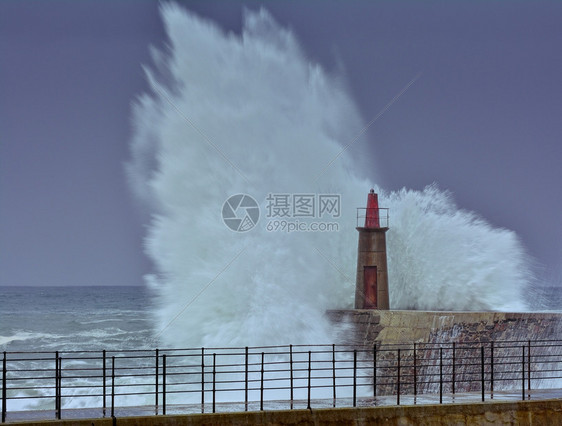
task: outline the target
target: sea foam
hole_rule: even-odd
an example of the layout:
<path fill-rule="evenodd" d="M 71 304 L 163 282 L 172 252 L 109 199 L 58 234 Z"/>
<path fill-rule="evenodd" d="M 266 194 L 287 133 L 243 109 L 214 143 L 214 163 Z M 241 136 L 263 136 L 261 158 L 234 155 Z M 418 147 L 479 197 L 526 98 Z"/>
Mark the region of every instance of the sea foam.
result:
<path fill-rule="evenodd" d="M 477 214 L 457 209 L 451 194 L 432 184 L 422 191 L 386 191 L 365 177 L 376 176 L 376 170 L 362 170 L 347 154 L 352 149 L 365 150 L 365 141 L 358 137 L 365 124 L 341 77 L 308 59 L 292 31 L 280 26 L 266 10 L 245 13 L 241 34 L 230 33 L 172 3 L 160 7 L 168 38 L 166 49 L 152 49 L 153 64 L 145 67 L 149 90 L 137 98 L 132 111 L 134 132 L 131 143 L 131 158 L 127 166 L 131 185 L 150 213 L 145 242 L 146 253 L 154 263 L 155 273 L 145 278 L 156 294 L 155 335 L 168 345 L 182 347 L 332 342 L 337 338 L 323 315 L 326 309 L 353 308 L 357 246 L 356 207 L 364 207 L 370 187 L 380 193 L 380 206 L 391 208 L 388 247 L 390 302 L 394 309 L 467 310 L 524 310 L 521 293 L 530 275 L 523 248 L 514 232 L 493 227 Z M 268 199 L 269 194 L 336 194 L 340 196 L 340 215 L 316 220 L 337 223 L 337 232 L 269 232 Z M 221 218 L 223 204 L 232 194 L 250 194 L 260 204 L 261 220 L 249 232 L 237 233 L 226 227 Z"/>

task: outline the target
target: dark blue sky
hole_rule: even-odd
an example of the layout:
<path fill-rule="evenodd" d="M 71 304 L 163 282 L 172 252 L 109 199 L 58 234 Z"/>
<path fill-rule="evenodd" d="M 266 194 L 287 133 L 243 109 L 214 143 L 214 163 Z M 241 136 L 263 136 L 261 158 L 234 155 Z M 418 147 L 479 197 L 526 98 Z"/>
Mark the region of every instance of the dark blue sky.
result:
<path fill-rule="evenodd" d="M 332 71 L 342 71 L 366 121 L 370 120 L 419 72 L 423 75 L 368 131 L 368 143 L 353 145 L 351 155 L 370 158 L 386 189 L 412 188 L 419 189 L 434 182 L 453 193 L 460 207 L 477 212 L 495 225 L 515 230 L 533 257 L 550 273 L 560 272 L 562 252 L 562 169 L 559 164 L 562 157 L 562 2 L 334 2 L 306 1 L 296 2 L 269 2 L 265 6 L 282 25 L 292 28 L 308 55 Z M 123 165 L 128 158 L 131 101 L 146 88 L 141 65 L 149 62 L 149 44 L 160 46 L 166 41 L 156 2 L 119 1 L 115 2 L 83 1 L 22 2 L 0 1 L 0 280 L 0 285 L 139 285 L 150 267 L 142 251 L 142 218 L 127 186 Z M 240 31 L 243 9 L 260 7 L 258 2 L 184 2 L 184 6 L 234 32 Z"/>

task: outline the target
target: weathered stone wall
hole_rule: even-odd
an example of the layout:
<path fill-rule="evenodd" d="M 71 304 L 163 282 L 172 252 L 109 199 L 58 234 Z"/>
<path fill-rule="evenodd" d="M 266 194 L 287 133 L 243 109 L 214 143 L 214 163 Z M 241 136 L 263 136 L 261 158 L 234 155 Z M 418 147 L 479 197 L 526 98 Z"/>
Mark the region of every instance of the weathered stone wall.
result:
<path fill-rule="evenodd" d="M 339 339 L 342 343 L 359 348 L 371 348 L 376 344 L 461 342 L 485 342 L 507 340 L 545 340 L 562 339 L 562 314 L 554 313 L 514 313 L 492 312 L 459 312 L 413 311 L 355 310 L 333 310 L 326 313 L 329 318 L 334 324 L 347 324 Z"/>
<path fill-rule="evenodd" d="M 397 345 L 402 348 L 400 357 L 402 374 L 408 377 L 401 385 L 404 393 L 414 393 L 413 375 L 417 374 L 425 383 L 414 388 L 420 393 L 436 393 L 439 361 L 440 357 L 444 357 L 443 368 L 446 392 L 450 391 L 454 381 L 457 392 L 481 391 L 482 384 L 478 378 L 482 376 L 481 369 L 484 365 L 485 386 L 491 388 L 492 370 L 496 390 L 507 389 L 517 385 L 514 378 L 524 374 L 519 362 L 522 356 L 529 362 L 529 352 L 537 359 L 544 361 L 548 355 L 559 360 L 562 356 L 562 347 L 538 342 L 542 340 L 562 339 L 562 314 L 548 313 L 451 312 L 360 310 L 328 311 L 327 316 L 341 329 L 339 342 L 359 350 L 359 357 L 366 360 L 375 356 L 373 348 L 377 347 L 378 367 L 387 377 L 386 381 L 377 381 L 377 394 L 392 394 L 396 391 Z M 533 386 L 552 387 L 556 382 L 546 377 L 557 377 L 557 371 L 550 376 L 538 374 L 539 370 L 553 366 L 545 364 L 541 365 L 526 365 L 526 370 L 533 369 Z M 482 347 L 484 348 L 484 364 L 480 360 Z M 418 367 L 414 368 L 414 361 L 418 361 Z M 413 350 L 415 342 L 418 350 Z M 453 350 L 451 343 L 457 344 Z"/>

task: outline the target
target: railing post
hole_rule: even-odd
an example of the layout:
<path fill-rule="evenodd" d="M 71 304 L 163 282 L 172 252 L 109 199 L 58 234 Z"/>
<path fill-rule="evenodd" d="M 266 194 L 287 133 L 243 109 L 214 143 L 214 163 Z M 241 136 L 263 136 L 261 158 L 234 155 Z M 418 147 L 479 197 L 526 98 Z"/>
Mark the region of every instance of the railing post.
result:
<path fill-rule="evenodd" d="M 377 351 L 376 344 L 374 344 L 373 347 L 373 397 L 376 398 L 377 392 L 376 393 L 377 383 Z"/>
<path fill-rule="evenodd" d="M 249 363 L 249 359 L 248 346 L 246 346 L 245 349 L 245 411 L 248 411 L 248 387 L 249 381 L 248 383 L 249 378 L 248 375 L 249 375 L 248 371 Z"/>
<path fill-rule="evenodd" d="M 103 402 L 102 406 L 103 416 L 104 418 L 106 414 L 106 350 L 102 350 L 102 364 L 103 373 L 102 371 L 103 389 Z"/>
<path fill-rule="evenodd" d="M 62 419 L 62 357 L 59 357 L 58 362 L 58 390 L 59 388 L 58 397 L 58 419 Z"/>
<path fill-rule="evenodd" d="M 332 344 L 332 360 L 333 390 L 333 407 L 336 407 L 336 361 L 335 344 Z"/>
<path fill-rule="evenodd" d="M 159 394 L 159 348 L 155 349 L 155 413 L 158 414 Z"/>
<path fill-rule="evenodd" d="M 61 419 L 60 415 L 59 396 L 60 389 L 59 388 L 59 353 L 57 350 L 55 353 L 55 415 L 56 419 Z"/>
<path fill-rule="evenodd" d="M 413 367 L 414 383 L 414 396 L 417 396 L 417 361 L 416 344 L 414 341 L 413 348 L 413 361 L 414 369 Z"/>
<path fill-rule="evenodd" d="M 311 395 L 311 351 L 308 351 L 308 384 L 307 403 L 307 409 L 311 410 L 311 403 L 310 405 Z"/>
<path fill-rule="evenodd" d="M 522 400 L 525 400 L 525 345 L 522 345 Z"/>
<path fill-rule="evenodd" d="M 216 412 L 215 408 L 216 398 L 216 353 L 213 353 L 213 363 L 212 376 L 213 380 L 212 391 L 212 412 L 214 413 Z"/>
<path fill-rule="evenodd" d="M 204 349 L 202 346 L 201 351 L 201 408 L 203 414 L 205 411 L 205 366 Z"/>
<path fill-rule="evenodd" d="M 485 397 L 485 366 L 484 361 L 485 363 L 484 352 L 484 348 L 485 347 L 481 346 L 481 398 L 484 403 Z"/>
<path fill-rule="evenodd" d="M 55 378 L 54 395 L 55 417 L 57 420 L 58 418 L 58 362 L 59 352 L 55 350 L 55 363 L 54 368 L 55 366 L 54 373 Z"/>
<path fill-rule="evenodd" d="M 162 390 L 163 394 L 162 399 L 162 409 L 163 415 L 166 415 L 166 354 L 163 354 L 162 359 Z"/>
<path fill-rule="evenodd" d="M 442 404 L 443 388 L 443 349 L 444 348 L 440 347 L 440 355 L 439 374 L 440 378 L 439 397 L 439 403 Z"/>
<path fill-rule="evenodd" d="M 529 344 L 527 354 L 527 377 L 529 378 L 527 386 L 527 388 L 530 392 L 531 388 L 531 340 L 528 341 Z"/>
<path fill-rule="evenodd" d="M 400 405 L 400 355 L 400 349 L 398 349 L 397 352 L 397 405 Z"/>
<path fill-rule="evenodd" d="M 6 408 L 7 400 L 7 358 L 6 351 L 3 352 L 2 375 L 2 411 L 1 418 L 3 424 L 6 420 L 7 406 Z"/>
<path fill-rule="evenodd" d="M 455 393 L 455 366 L 456 348 L 457 350 L 456 344 L 457 343 L 453 342 L 453 369 L 451 377 L 451 385 L 453 393 L 453 396 Z"/>
<path fill-rule="evenodd" d="M 290 350 L 290 408 L 293 409 L 294 390 L 293 385 L 293 346 L 292 344 L 289 346 Z"/>
<path fill-rule="evenodd" d="M 491 342 L 490 364 L 490 384 L 491 398 L 493 398 L 494 388 L 494 341 Z"/>
<path fill-rule="evenodd" d="M 113 418 L 115 417 L 114 413 L 115 403 L 115 356 L 112 356 L 112 360 L 111 387 L 111 417 Z"/>
<path fill-rule="evenodd" d="M 353 407 L 356 407 L 356 380 L 357 370 L 357 351 L 355 348 L 354 352 L 353 361 Z"/>
<path fill-rule="evenodd" d="M 261 370 L 260 389 L 260 411 L 263 411 L 263 401 L 264 387 L 263 382 L 264 384 L 264 352 L 262 352 L 261 355 Z"/>

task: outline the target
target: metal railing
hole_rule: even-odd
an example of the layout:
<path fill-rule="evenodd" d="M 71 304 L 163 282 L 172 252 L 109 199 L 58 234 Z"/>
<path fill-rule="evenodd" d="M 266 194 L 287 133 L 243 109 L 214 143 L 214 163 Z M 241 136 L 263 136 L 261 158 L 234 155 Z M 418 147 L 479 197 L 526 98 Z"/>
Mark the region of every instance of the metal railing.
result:
<path fill-rule="evenodd" d="M 356 221 L 356 227 L 365 227 L 365 220 L 367 216 L 375 218 L 378 220 L 378 227 L 383 228 L 389 228 L 389 208 L 357 208 Z"/>
<path fill-rule="evenodd" d="M 439 403 L 444 403 L 444 397 L 466 392 L 483 400 L 502 390 L 519 391 L 522 399 L 529 397 L 532 388 L 560 388 L 562 383 L 562 341 L 501 341 L 486 343 L 471 343 L 376 345 L 371 348 L 356 349 L 338 345 L 301 345 L 231 348 L 170 349 L 114 351 L 3 352 L 1 410 L 3 423 L 11 411 L 34 410 L 54 410 L 53 416 L 60 420 L 64 409 L 70 412 L 72 407 L 97 408 L 99 416 L 115 416 L 117 409 L 125 407 L 152 407 L 152 414 L 164 414 L 172 407 L 190 407 L 200 412 L 216 412 L 222 404 L 225 411 L 263 410 L 267 407 L 292 409 L 297 408 L 379 405 L 382 398 L 399 405 L 405 396 L 439 395 Z"/>

